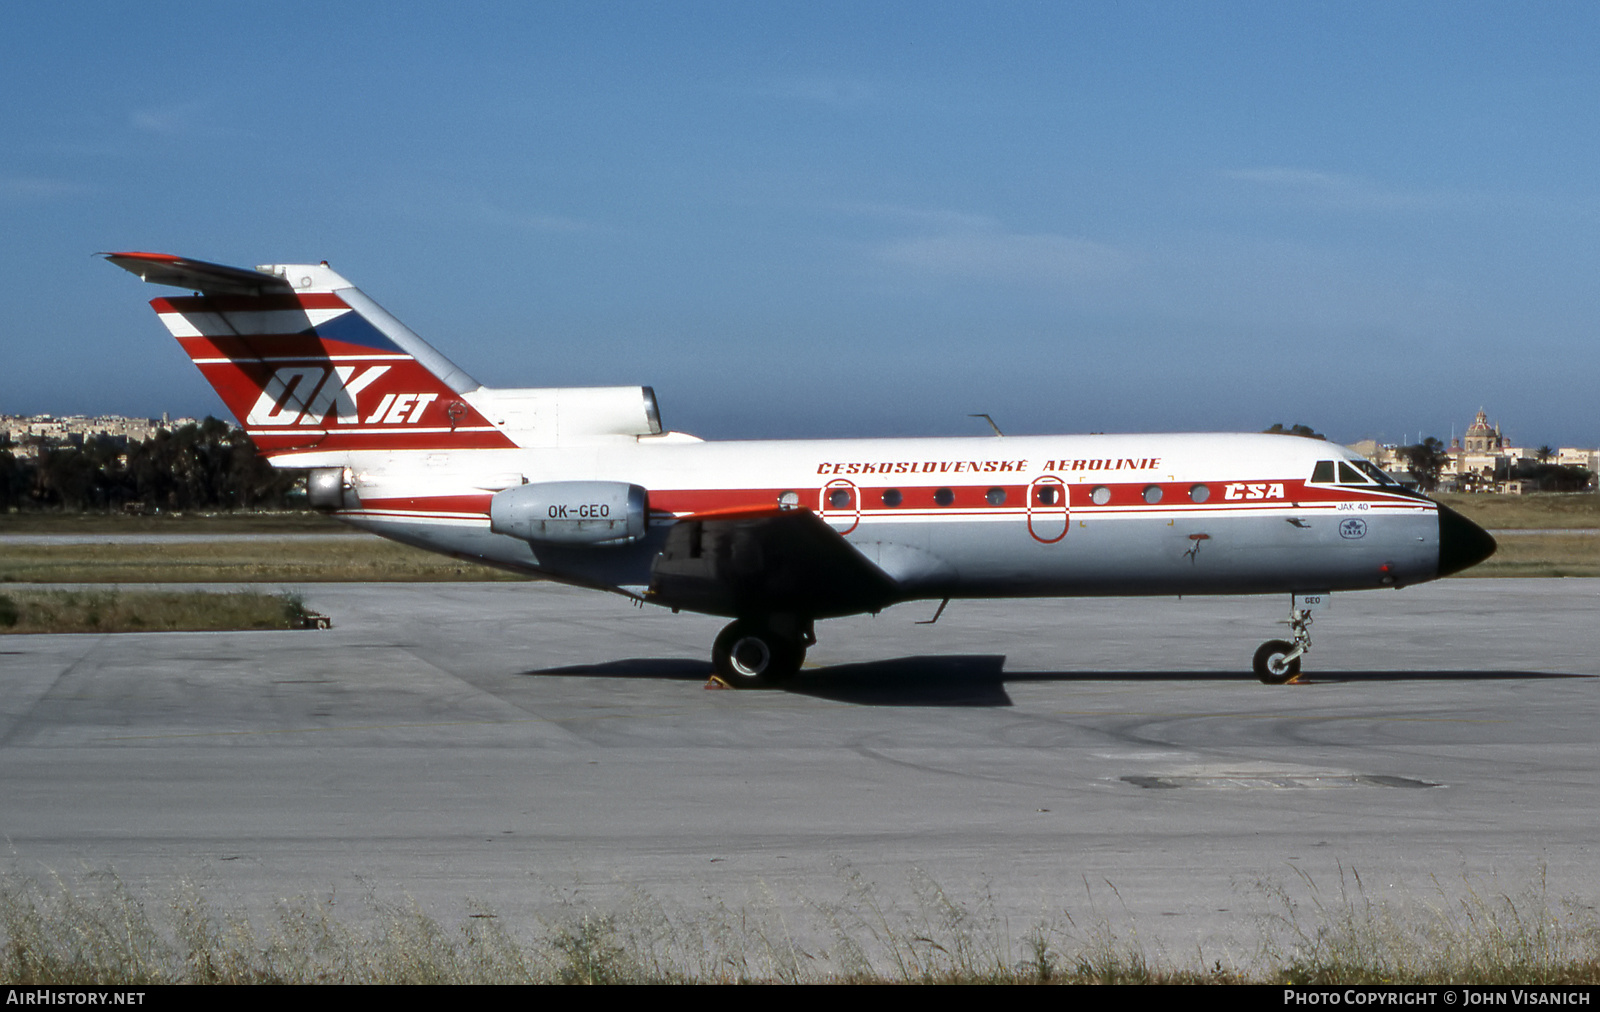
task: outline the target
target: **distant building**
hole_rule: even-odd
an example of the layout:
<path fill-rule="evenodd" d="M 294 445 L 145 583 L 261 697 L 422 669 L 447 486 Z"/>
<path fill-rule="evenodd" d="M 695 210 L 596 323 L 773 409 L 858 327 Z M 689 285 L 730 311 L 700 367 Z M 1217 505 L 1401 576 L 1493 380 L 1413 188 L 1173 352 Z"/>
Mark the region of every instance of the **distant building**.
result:
<path fill-rule="evenodd" d="M 1555 463 L 1564 466 L 1585 468 L 1592 473 L 1600 473 L 1600 450 L 1571 447 L 1560 447 L 1557 452 Z"/>
<path fill-rule="evenodd" d="M 1447 452 L 1449 460 L 1441 474 L 1441 484 L 1447 490 L 1473 492 L 1499 491 L 1509 476 L 1512 463 L 1509 440 L 1502 433 L 1498 424 L 1491 425 L 1484 410 L 1480 409 L 1462 437 L 1453 441 Z"/>
<path fill-rule="evenodd" d="M 1369 439 L 1350 444 L 1349 448 L 1374 463 L 1381 469 L 1405 483 L 1415 484 L 1416 478 L 1410 474 L 1409 463 L 1400 454 L 1401 447 L 1397 444 L 1380 444 L 1376 440 Z"/>
<path fill-rule="evenodd" d="M 1541 454 L 1540 449 L 1514 446 L 1498 425 L 1491 422 L 1481 408 L 1462 436 L 1452 440 L 1441 466 L 1438 491 L 1521 493 L 1534 490 L 1535 483 L 1515 475 L 1522 462 L 1546 463 L 1585 468 L 1593 475 L 1600 472 L 1600 449 L 1565 447 L 1552 454 Z M 1400 455 L 1400 445 L 1378 443 L 1374 440 L 1363 440 L 1349 447 L 1389 473 L 1398 475 L 1410 466 Z"/>
<path fill-rule="evenodd" d="M 118 416 L 68 416 L 60 417 L 48 415 L 20 416 L 0 415 L 0 432 L 8 437 L 16 454 L 28 449 L 27 456 L 36 456 L 41 448 L 81 445 L 86 441 L 98 438 L 111 439 L 120 445 L 143 442 L 153 437 L 160 428 L 169 427 L 154 419 Z M 179 420 L 181 424 L 193 420 Z"/>
<path fill-rule="evenodd" d="M 1508 441 L 1503 438 L 1500 428 L 1497 424 L 1491 427 L 1484 410 L 1480 408 L 1473 421 L 1468 427 L 1464 436 L 1452 443 L 1452 448 L 1463 448 L 1466 452 L 1492 454 L 1498 452 L 1502 445 L 1507 445 Z"/>

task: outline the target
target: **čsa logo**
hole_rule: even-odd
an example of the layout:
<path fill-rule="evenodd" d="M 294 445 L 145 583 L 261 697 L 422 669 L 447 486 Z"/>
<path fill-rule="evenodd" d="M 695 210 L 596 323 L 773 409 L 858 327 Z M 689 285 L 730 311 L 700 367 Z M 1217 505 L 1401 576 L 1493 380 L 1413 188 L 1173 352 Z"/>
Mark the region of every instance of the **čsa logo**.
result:
<path fill-rule="evenodd" d="M 1242 499 L 1255 500 L 1272 498 L 1273 499 L 1284 499 L 1284 486 L 1280 483 L 1259 483 L 1255 484 L 1233 483 L 1226 486 L 1224 498 L 1228 500 L 1238 500 Z"/>
<path fill-rule="evenodd" d="M 312 425 L 322 423 L 332 411 L 340 424 L 415 424 L 439 394 L 386 394 L 374 410 L 363 419 L 356 397 L 390 370 L 388 365 L 371 366 L 360 372 L 356 366 L 308 366 L 280 367 L 265 385 L 247 416 L 247 424 L 263 426 Z"/>

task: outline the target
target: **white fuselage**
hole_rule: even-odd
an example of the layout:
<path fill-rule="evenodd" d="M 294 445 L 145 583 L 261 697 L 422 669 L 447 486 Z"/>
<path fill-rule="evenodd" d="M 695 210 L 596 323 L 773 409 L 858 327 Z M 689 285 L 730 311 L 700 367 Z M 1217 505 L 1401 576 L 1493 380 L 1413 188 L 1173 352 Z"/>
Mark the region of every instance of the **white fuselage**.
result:
<path fill-rule="evenodd" d="M 340 454 L 362 506 L 338 513 L 349 522 L 402 541 L 510 568 L 644 596 L 659 537 L 624 545 L 580 548 L 542 547 L 489 531 L 488 502 L 494 492 L 525 483 L 576 481 L 628 482 L 648 489 L 652 535 L 679 519 L 727 511 L 788 505 L 814 510 L 864 556 L 897 580 L 907 597 L 1273 592 L 1373 588 L 1431 580 L 1438 572 L 1438 507 L 1421 496 L 1356 475 L 1360 483 L 1312 480 L 1318 462 L 1359 462 L 1351 452 L 1324 441 L 1279 435 L 1166 434 L 918 439 L 710 442 L 669 434 L 564 447 Z M 334 463 L 310 454 L 278 463 L 303 466 Z"/>

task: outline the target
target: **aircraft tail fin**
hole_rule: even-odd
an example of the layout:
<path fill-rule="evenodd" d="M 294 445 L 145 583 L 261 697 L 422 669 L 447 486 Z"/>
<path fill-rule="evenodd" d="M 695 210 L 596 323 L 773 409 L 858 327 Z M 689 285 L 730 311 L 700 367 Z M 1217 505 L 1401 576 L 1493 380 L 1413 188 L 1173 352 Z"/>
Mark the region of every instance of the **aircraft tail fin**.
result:
<path fill-rule="evenodd" d="M 515 445 L 503 430 L 484 417 L 467 396 L 482 386 L 324 263 L 312 265 L 269 265 L 250 270 L 157 253 L 125 252 L 103 254 L 110 262 L 154 283 L 189 289 L 194 295 L 156 298 L 151 305 L 265 456 L 311 451 L 498 448 Z"/>

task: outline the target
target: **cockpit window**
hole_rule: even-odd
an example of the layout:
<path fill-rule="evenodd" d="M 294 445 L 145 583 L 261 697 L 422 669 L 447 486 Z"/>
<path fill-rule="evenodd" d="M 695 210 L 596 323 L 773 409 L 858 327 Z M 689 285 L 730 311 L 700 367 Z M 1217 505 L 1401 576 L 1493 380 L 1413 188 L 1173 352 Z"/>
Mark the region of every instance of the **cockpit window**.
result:
<path fill-rule="evenodd" d="M 1367 480 L 1354 468 L 1344 461 L 1338 462 L 1340 484 L 1368 484 Z"/>
<path fill-rule="evenodd" d="M 1371 462 L 1366 460 L 1354 461 L 1355 466 L 1366 475 L 1380 484 L 1389 485 L 1399 485 L 1396 481 L 1380 468 Z"/>
<path fill-rule="evenodd" d="M 1316 462 L 1311 479 L 1312 483 L 1329 484 L 1364 485 L 1371 483 L 1399 487 L 1398 482 L 1371 462 L 1366 460 L 1325 460 Z"/>

